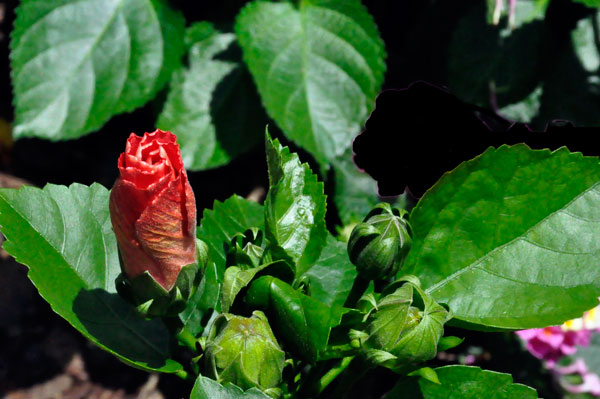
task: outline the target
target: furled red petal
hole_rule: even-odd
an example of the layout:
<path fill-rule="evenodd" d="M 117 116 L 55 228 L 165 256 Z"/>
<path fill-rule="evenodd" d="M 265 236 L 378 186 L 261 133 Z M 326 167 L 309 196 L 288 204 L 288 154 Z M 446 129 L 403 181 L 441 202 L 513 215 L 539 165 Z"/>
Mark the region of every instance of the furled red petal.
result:
<path fill-rule="evenodd" d="M 162 287 L 169 291 L 174 284 L 181 268 L 196 261 L 195 227 L 196 223 L 196 211 L 194 195 L 188 181 L 175 136 L 169 132 L 157 130 L 142 137 L 132 134 L 127 141 L 126 150 L 118 159 L 119 176 L 110 194 L 110 215 L 121 255 L 123 270 L 128 277 L 133 278 L 148 271 Z"/>
<path fill-rule="evenodd" d="M 148 270 L 158 283 L 168 290 L 174 285 L 181 267 L 195 262 L 196 253 L 195 244 L 195 236 L 196 214 L 194 194 L 187 180 L 186 174 L 182 173 L 179 179 L 170 182 L 168 187 L 160 193 L 153 203 L 145 209 L 135 226 L 136 236 L 143 249 L 160 266 L 155 270 L 143 269 L 131 271 L 136 275 Z"/>

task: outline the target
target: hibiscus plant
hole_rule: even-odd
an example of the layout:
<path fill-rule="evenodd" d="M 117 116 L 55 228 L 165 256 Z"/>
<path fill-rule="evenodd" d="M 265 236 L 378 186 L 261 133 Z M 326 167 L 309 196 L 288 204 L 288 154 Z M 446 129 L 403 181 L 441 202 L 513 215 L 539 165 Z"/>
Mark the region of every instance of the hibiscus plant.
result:
<path fill-rule="evenodd" d="M 190 383 L 190 399 L 347 398 L 372 374 L 391 376 L 378 398 L 535 399 L 537 390 L 515 382 L 511 375 L 460 364 L 437 367 L 431 362 L 441 353 L 463 344 L 459 331 L 512 331 L 558 326 L 597 306 L 600 293 L 600 239 L 600 164 L 597 159 L 561 148 L 535 150 L 524 144 L 492 146 L 446 173 L 414 203 L 376 197 L 376 183 L 352 163 L 352 140 L 360 133 L 380 91 L 385 70 L 385 50 L 374 20 L 359 0 L 250 1 L 239 12 L 231 30 L 204 21 L 187 24 L 181 12 L 167 0 L 69 0 L 51 1 L 21 0 L 11 39 L 11 65 L 15 109 L 14 138 L 39 137 L 54 140 L 74 139 L 101 128 L 112 116 L 132 111 L 152 100 L 161 107 L 154 132 L 130 135 L 114 167 L 120 175 L 110 190 L 98 183 L 0 189 L 0 229 L 6 240 L 2 247 L 28 270 L 28 277 L 55 312 L 96 345 L 133 367 L 150 372 L 172 374 Z M 187 173 L 221 166 L 263 141 L 268 172 L 268 189 L 263 204 L 235 195 L 206 209 L 196 209 L 196 199 L 204 193 L 190 184 Z M 536 332 L 520 333 L 542 358 L 546 343 Z M 493 1 L 492 23 L 500 22 L 503 1 Z M 514 27 L 519 2 L 509 1 L 510 24 Z M 341 217 L 337 227 L 326 223 L 326 213 L 334 211 Z M 334 186 L 327 200 L 325 182 Z"/>
<path fill-rule="evenodd" d="M 375 206 L 342 242 L 328 231 L 325 224 L 326 202 L 323 183 L 299 157 L 267 133 L 265 141 L 270 187 L 263 205 L 235 196 L 204 211 L 197 230 L 194 194 L 188 182 L 175 135 L 161 130 L 139 136 L 132 133 L 118 161 L 120 176 L 110 191 L 98 184 L 0 190 L 0 223 L 7 240 L 3 247 L 29 269 L 29 277 L 50 306 L 90 340 L 132 366 L 154 372 L 172 373 L 194 384 L 190 398 L 344 398 L 371 369 L 386 368 L 399 375 L 397 383 L 385 397 L 418 398 L 460 397 L 537 398 L 536 390 L 513 382 L 510 375 L 459 365 L 431 368 L 426 365 L 437 353 L 461 344 L 462 338 L 444 335 L 445 324 L 479 330 L 512 330 L 560 324 L 595 306 L 598 295 L 597 240 L 591 239 L 598 224 L 599 161 L 567 151 L 532 150 L 524 145 L 493 147 L 442 177 L 423 197 L 410 213 L 384 202 Z"/>

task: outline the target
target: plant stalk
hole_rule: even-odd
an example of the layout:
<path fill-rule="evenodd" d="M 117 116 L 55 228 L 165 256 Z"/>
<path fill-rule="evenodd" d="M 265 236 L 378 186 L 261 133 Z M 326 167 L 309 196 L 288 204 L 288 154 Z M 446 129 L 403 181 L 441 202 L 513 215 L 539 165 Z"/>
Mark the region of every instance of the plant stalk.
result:
<path fill-rule="evenodd" d="M 350 308 L 355 308 L 357 303 L 364 294 L 370 284 L 370 280 L 364 278 L 359 275 L 355 279 L 353 285 L 346 301 L 343 307 Z"/>
<path fill-rule="evenodd" d="M 349 356 L 342 359 L 338 365 L 332 368 L 320 379 L 318 389 L 318 393 L 322 393 L 326 389 L 328 385 L 336 379 L 350 364 L 354 357 L 355 356 Z"/>

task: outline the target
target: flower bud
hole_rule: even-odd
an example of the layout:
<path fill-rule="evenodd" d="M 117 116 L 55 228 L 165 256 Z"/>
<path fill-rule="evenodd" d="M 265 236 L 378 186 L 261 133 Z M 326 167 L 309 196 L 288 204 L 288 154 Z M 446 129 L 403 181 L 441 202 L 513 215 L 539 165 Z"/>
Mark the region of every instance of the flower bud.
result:
<path fill-rule="evenodd" d="M 404 284 L 391 293 L 382 297 L 377 304 L 376 310 L 371 313 L 368 320 L 368 325 L 366 333 L 354 332 L 356 336 L 361 338 L 365 356 L 376 364 L 398 371 L 405 371 L 418 364 L 431 359 L 436 356 L 438 343 L 442 337 L 444 324 L 450 319 L 450 314 L 446 309 L 435 302 L 431 297 L 421 290 L 417 279 L 411 276 Z M 415 290 L 420 297 L 421 308 L 413 304 Z"/>
<path fill-rule="evenodd" d="M 407 219 L 409 214 L 403 209 L 392 208 L 388 203 L 380 203 L 366 216 L 362 223 L 357 224 L 351 234 L 348 243 L 348 250 L 351 262 L 355 265 L 360 276 L 366 279 L 380 279 L 395 275 L 398 271 L 411 246 L 410 226 Z"/>
<path fill-rule="evenodd" d="M 148 302 L 156 297 L 163 298 L 170 295 L 173 299 L 185 300 L 192 291 L 198 269 L 198 253 L 206 261 L 207 250 L 205 246 L 197 247 L 195 234 L 196 226 L 196 210 L 194 194 L 187 178 L 175 136 L 169 132 L 158 130 L 140 137 L 132 133 L 127 141 L 125 152 L 119 157 L 118 164 L 120 175 L 113 186 L 110 196 L 110 215 L 118 246 L 123 274 L 116 285 L 126 297 L 147 310 L 153 305 L 156 310 L 156 305 Z"/>
<path fill-rule="evenodd" d="M 251 228 L 242 233 L 235 234 L 232 239 L 226 250 L 226 266 L 237 266 L 243 268 L 252 268 L 260 266 L 264 250 L 263 245 L 263 232 L 257 228 Z"/>
<path fill-rule="evenodd" d="M 276 387 L 281 383 L 285 355 L 279 346 L 270 327 L 265 315 L 259 311 L 255 311 L 251 317 L 247 318 L 226 313 L 219 316 L 214 322 L 210 330 L 205 351 L 206 368 L 211 377 L 222 383 L 230 382 L 244 389 L 256 387 L 275 397 L 279 394 L 280 390 Z"/>

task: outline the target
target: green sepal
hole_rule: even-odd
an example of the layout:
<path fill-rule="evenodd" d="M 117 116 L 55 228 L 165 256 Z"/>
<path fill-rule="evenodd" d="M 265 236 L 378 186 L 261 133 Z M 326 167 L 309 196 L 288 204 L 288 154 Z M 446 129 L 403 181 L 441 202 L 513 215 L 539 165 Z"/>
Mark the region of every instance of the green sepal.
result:
<path fill-rule="evenodd" d="M 419 368 L 420 364 L 435 357 L 439 347 L 451 342 L 442 341 L 444 325 L 452 316 L 449 311 L 437 303 L 421 289 L 419 280 L 413 276 L 405 276 L 386 287 L 376 307 L 368 317 L 366 332 L 352 331 L 350 338 L 359 341 L 363 347 L 362 354 L 371 364 L 385 367 L 399 373 L 404 373 Z M 418 298 L 413 297 L 416 291 Z M 456 340 L 449 339 L 453 344 Z"/>
<path fill-rule="evenodd" d="M 272 331 L 266 316 L 260 311 L 253 311 L 252 316 L 248 318 L 227 313 L 222 313 L 213 322 L 205 344 L 205 357 L 204 357 L 206 373 L 219 382 L 234 384 L 244 389 L 258 388 L 273 397 L 277 397 L 281 392 L 277 387 L 281 381 L 285 358 L 285 354 L 281 349 Z"/>
<path fill-rule="evenodd" d="M 194 293 L 199 284 L 202 275 L 208 261 L 208 247 L 203 241 L 196 239 L 197 256 L 198 262 L 184 266 L 180 270 L 176 281 L 172 288 L 167 291 L 154 279 L 148 271 L 134 278 L 128 278 L 124 273 L 120 273 L 116 280 L 117 291 L 124 299 L 133 304 L 140 315 L 147 318 L 156 317 L 175 316 L 185 309 L 188 300 Z"/>

